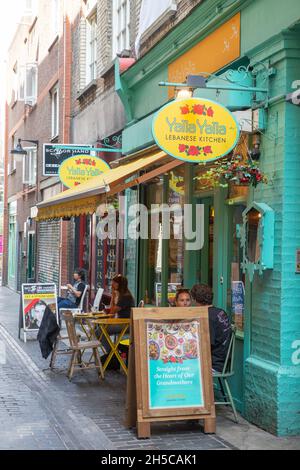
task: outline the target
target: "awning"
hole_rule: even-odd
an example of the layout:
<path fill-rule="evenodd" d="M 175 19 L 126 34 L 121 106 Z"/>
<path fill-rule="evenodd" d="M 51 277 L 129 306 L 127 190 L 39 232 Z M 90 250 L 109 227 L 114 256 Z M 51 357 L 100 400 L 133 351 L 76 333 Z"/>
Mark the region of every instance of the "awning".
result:
<path fill-rule="evenodd" d="M 93 214 L 101 203 L 109 196 L 122 191 L 127 188 L 141 183 L 180 165 L 182 161 L 172 159 L 158 168 L 129 182 L 125 182 L 129 177 L 137 173 L 141 170 L 167 159 L 170 158 L 165 152 L 160 151 L 148 156 L 142 157 L 135 161 L 118 167 L 108 171 L 99 176 L 92 179 L 86 183 L 80 185 L 73 189 L 69 189 L 37 205 L 38 212 L 36 218 L 37 221 L 88 214 Z"/>

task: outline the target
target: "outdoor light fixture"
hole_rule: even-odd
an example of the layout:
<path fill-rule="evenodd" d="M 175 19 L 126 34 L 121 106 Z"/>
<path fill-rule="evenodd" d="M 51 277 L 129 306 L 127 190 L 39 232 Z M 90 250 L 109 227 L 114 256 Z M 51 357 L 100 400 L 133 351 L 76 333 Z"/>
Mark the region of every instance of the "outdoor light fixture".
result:
<path fill-rule="evenodd" d="M 28 152 L 24 149 L 23 148 L 21 142 L 26 142 L 31 143 L 37 146 L 38 146 L 39 142 L 38 140 L 32 140 L 18 139 L 18 143 L 16 147 L 10 151 L 10 154 L 15 156 L 15 160 L 19 162 L 22 162 L 23 158 L 22 157 L 27 155 Z"/>
<path fill-rule="evenodd" d="M 183 88 L 177 91 L 176 100 L 182 100 L 192 98 L 193 92 L 191 89 L 187 88 Z"/>

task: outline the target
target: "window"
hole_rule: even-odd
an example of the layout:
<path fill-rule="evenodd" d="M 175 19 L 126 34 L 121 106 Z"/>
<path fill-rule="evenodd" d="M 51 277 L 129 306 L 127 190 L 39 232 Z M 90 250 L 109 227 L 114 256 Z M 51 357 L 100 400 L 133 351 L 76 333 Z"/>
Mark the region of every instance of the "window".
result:
<path fill-rule="evenodd" d="M 37 64 L 28 64 L 26 68 L 26 85 L 25 90 L 26 88 L 25 104 L 28 104 L 32 106 L 36 103 L 37 99 Z"/>
<path fill-rule="evenodd" d="M 113 0 L 113 58 L 119 53 L 126 49 L 130 49 L 130 12 L 130 0 Z"/>
<path fill-rule="evenodd" d="M 54 37 L 56 37 L 59 33 L 59 21 L 60 17 L 59 12 L 60 3 L 59 0 L 52 0 L 52 32 Z"/>
<path fill-rule="evenodd" d="M 37 151 L 36 147 L 32 148 L 26 148 L 27 152 L 27 154 L 23 159 L 23 184 L 35 185 L 36 183 L 36 175 L 37 155 Z"/>
<path fill-rule="evenodd" d="M 18 98 L 18 66 L 17 62 L 16 62 L 13 68 L 12 87 L 12 102 L 14 103 Z"/>
<path fill-rule="evenodd" d="M 37 0 L 25 0 L 25 3 L 24 16 L 36 16 L 37 14 Z"/>
<path fill-rule="evenodd" d="M 86 58 L 86 84 L 88 84 L 92 81 L 97 78 L 97 17 L 95 12 L 87 21 L 87 36 L 86 53 L 87 51 Z"/>
<path fill-rule="evenodd" d="M 59 134 L 59 88 L 58 84 L 50 91 L 51 97 L 51 121 L 52 125 L 51 130 L 51 135 L 52 139 L 58 136 Z"/>
<path fill-rule="evenodd" d="M 19 68 L 18 77 L 18 100 L 23 101 L 27 104 L 32 106 L 36 103 L 37 99 L 37 88 L 38 72 L 37 63 L 28 64 L 24 65 Z"/>

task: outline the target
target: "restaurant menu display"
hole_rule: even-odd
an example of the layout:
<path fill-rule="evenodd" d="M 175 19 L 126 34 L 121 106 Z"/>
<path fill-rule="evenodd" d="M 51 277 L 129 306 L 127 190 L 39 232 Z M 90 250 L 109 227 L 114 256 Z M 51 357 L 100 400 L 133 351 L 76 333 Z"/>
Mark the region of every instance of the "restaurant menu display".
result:
<path fill-rule="evenodd" d="M 22 284 L 22 299 L 23 321 L 24 330 L 36 331 L 39 330 L 46 307 L 47 305 L 55 315 L 58 322 L 57 296 L 56 284 Z"/>
<path fill-rule="evenodd" d="M 149 409 L 173 408 L 200 407 L 204 406 L 201 366 L 200 347 L 200 324 L 198 320 L 192 320 L 188 321 L 147 321 L 147 335 L 149 399 Z"/>

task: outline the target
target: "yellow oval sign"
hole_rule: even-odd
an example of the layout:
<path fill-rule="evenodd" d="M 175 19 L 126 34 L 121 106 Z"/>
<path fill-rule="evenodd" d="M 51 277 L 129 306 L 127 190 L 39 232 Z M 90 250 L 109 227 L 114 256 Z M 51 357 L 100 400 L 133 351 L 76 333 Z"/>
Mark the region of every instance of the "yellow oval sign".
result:
<path fill-rule="evenodd" d="M 103 160 L 99 158 L 85 155 L 77 155 L 67 159 L 60 165 L 59 172 L 59 177 L 61 181 L 65 186 L 69 188 L 73 188 L 81 184 L 86 182 L 92 178 L 100 175 L 110 169 L 109 165 Z"/>
<path fill-rule="evenodd" d="M 210 100 L 198 98 L 192 98 L 184 100 L 176 100 L 166 105 L 155 115 L 152 128 L 154 138 L 159 147 L 172 156 L 179 159 L 190 162 L 207 162 L 215 160 L 222 157 L 231 151 L 237 143 L 239 136 L 239 127 L 237 122 L 231 112 L 226 108 L 218 103 Z"/>

